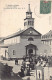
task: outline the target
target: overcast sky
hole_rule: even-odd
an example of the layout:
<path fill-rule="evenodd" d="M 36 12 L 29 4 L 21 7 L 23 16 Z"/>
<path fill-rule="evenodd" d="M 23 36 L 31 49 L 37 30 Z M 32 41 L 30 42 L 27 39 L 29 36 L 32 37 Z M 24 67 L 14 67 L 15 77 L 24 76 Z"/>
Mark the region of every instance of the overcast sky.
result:
<path fill-rule="evenodd" d="M 33 13 L 33 18 L 35 18 L 34 24 L 34 28 L 38 31 L 43 34 L 47 33 L 48 31 L 52 29 L 52 13 L 45 15 L 46 14 L 42 15 L 40 13 L 40 0 L 0 0 L 0 37 L 4 37 L 16 32 L 21 29 L 24 29 L 24 20 L 26 16 L 26 13 L 25 13 L 28 9 L 28 5 L 30 2 L 31 10 Z"/>

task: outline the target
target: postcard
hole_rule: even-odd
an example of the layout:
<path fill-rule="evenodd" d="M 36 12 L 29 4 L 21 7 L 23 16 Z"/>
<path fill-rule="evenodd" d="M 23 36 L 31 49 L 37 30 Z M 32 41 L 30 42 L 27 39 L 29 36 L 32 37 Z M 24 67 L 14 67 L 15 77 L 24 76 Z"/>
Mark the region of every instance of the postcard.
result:
<path fill-rule="evenodd" d="M 0 80 L 52 80 L 52 0 L 0 0 Z"/>

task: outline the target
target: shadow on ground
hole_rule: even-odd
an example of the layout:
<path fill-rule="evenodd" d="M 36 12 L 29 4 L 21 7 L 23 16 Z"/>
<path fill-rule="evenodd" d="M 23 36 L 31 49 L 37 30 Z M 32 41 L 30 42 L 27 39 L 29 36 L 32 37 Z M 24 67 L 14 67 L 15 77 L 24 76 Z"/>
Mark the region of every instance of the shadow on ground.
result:
<path fill-rule="evenodd" d="M 6 64 L 5 65 L 2 63 L 0 63 L 0 79 L 3 80 L 21 80 L 23 79 L 19 76 L 18 75 L 18 74 L 13 73 L 12 70 L 13 67 L 9 66 Z"/>

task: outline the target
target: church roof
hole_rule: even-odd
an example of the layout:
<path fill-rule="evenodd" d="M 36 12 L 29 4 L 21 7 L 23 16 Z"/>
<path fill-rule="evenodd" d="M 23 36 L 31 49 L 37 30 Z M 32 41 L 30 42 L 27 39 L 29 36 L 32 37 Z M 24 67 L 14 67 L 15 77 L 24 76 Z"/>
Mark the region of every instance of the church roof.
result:
<path fill-rule="evenodd" d="M 4 40 L 7 39 L 18 36 L 22 35 L 21 34 L 29 29 L 33 29 L 34 31 L 40 35 L 42 34 L 38 32 L 38 31 L 31 27 L 30 27 L 27 29 L 21 30 L 15 33 L 8 36 L 4 38 Z"/>
<path fill-rule="evenodd" d="M 21 30 L 8 36 L 3 39 L 6 39 L 11 38 L 17 36 L 21 34 L 24 30 Z"/>

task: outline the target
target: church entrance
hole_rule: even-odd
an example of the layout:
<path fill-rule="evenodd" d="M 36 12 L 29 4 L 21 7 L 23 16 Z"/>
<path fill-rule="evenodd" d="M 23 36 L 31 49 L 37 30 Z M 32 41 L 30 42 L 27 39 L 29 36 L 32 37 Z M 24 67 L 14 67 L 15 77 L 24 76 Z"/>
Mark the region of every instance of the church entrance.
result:
<path fill-rule="evenodd" d="M 28 45 L 26 45 L 26 56 L 28 56 L 32 54 L 32 55 L 36 55 L 37 48 L 36 45 L 30 44 Z"/>
<path fill-rule="evenodd" d="M 33 53 L 33 49 L 29 49 L 28 53 Z"/>

